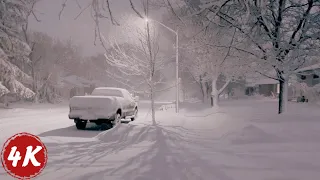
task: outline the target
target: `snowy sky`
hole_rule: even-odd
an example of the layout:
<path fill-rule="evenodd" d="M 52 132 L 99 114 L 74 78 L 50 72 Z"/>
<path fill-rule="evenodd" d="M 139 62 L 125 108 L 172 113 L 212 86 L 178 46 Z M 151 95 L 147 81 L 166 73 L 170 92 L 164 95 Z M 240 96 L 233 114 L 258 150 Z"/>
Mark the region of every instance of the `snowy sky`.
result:
<path fill-rule="evenodd" d="M 57 38 L 66 40 L 71 38 L 73 42 L 82 47 L 83 56 L 89 56 L 94 55 L 100 52 L 104 53 L 103 49 L 97 41 L 97 46 L 94 45 L 94 24 L 90 15 L 90 11 L 83 13 L 76 21 L 75 18 L 81 11 L 74 0 L 69 0 L 60 20 L 59 19 L 59 12 L 61 11 L 62 5 L 65 0 L 41 0 L 36 6 L 36 13 L 41 22 L 37 22 L 33 17 L 30 18 L 29 23 L 30 29 L 47 33 L 49 35 Z M 120 21 L 129 14 L 135 15 L 132 9 L 131 9 L 129 0 L 111 0 L 110 5 L 117 20 Z M 116 27 L 111 24 L 111 22 L 106 19 L 101 24 L 101 28 L 104 35 L 109 37 L 116 34 L 121 27 Z M 174 39 L 170 40 L 161 35 L 160 40 L 160 48 L 165 51 L 170 54 L 174 52 Z M 165 76 L 169 79 L 174 77 L 174 65 L 166 68 Z M 156 13 L 153 9 L 151 17 L 161 22 L 161 15 L 164 11 L 158 10 Z M 78 0 L 83 7 L 87 4 L 88 0 Z M 163 28 L 161 29 L 162 33 L 172 33 Z M 145 23 L 145 22 L 140 19 L 140 22 Z M 170 50 L 173 52 L 169 52 L 165 50 Z M 133 1 L 138 3 L 140 1 Z M 121 39 L 117 42 L 120 43 Z M 133 24 L 137 24 L 138 21 Z"/>
<path fill-rule="evenodd" d="M 75 17 L 79 14 L 81 10 L 73 0 L 68 2 L 60 20 L 59 19 L 59 13 L 62 7 L 64 0 L 41 0 L 36 6 L 36 13 L 41 22 L 37 22 L 32 16 L 30 19 L 30 29 L 38 31 L 45 32 L 51 36 L 56 37 L 62 39 L 66 39 L 71 38 L 72 40 L 83 48 L 83 54 L 86 56 L 92 55 L 98 52 L 102 52 L 102 48 L 98 46 L 94 46 L 94 24 L 90 16 L 90 10 L 84 13 L 75 21 Z M 115 16 L 118 20 L 122 16 L 128 13 L 133 13 L 133 10 L 131 10 L 129 0 L 111 0 L 110 5 Z M 106 19 L 103 21 L 101 26 L 105 34 L 111 33 L 114 28 L 110 21 Z M 83 8 L 89 2 L 86 0 L 77 0 Z"/>

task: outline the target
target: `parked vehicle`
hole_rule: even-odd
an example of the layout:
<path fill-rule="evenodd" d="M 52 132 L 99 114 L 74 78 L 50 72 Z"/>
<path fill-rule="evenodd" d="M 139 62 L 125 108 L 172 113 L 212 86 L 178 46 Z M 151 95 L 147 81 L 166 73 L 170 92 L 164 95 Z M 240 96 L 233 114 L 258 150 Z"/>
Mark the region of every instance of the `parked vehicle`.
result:
<path fill-rule="evenodd" d="M 87 123 L 90 122 L 94 123 L 98 125 L 105 124 L 111 127 L 118 123 L 121 123 L 121 119 L 126 118 L 130 118 L 132 122 L 137 118 L 138 112 L 138 96 L 134 97 L 130 94 L 128 90 L 120 88 L 108 87 L 100 87 L 94 89 L 91 95 L 81 96 L 75 96 L 70 99 L 69 107 L 70 105 L 69 119 L 73 119 L 76 125 L 77 129 L 85 129 Z"/>

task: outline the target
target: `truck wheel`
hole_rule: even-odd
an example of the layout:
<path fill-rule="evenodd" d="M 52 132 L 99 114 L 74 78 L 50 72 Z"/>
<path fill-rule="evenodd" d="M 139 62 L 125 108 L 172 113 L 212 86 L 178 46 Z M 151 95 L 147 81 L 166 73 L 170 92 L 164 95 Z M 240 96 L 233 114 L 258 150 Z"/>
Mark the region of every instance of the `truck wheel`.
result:
<path fill-rule="evenodd" d="M 133 121 L 137 119 L 138 113 L 138 109 L 136 108 L 134 112 L 134 117 L 131 118 L 131 121 Z"/>
<path fill-rule="evenodd" d="M 107 130 L 112 128 L 113 126 L 114 125 L 110 122 L 106 122 L 108 123 L 102 123 L 101 126 L 101 130 Z"/>
<path fill-rule="evenodd" d="M 115 118 L 113 122 L 113 126 L 117 125 L 117 124 L 121 123 L 121 114 L 117 113 L 115 116 Z"/>
<path fill-rule="evenodd" d="M 86 127 L 87 122 L 86 121 L 82 121 L 80 120 L 76 122 L 76 125 L 77 129 L 82 130 L 84 130 Z"/>

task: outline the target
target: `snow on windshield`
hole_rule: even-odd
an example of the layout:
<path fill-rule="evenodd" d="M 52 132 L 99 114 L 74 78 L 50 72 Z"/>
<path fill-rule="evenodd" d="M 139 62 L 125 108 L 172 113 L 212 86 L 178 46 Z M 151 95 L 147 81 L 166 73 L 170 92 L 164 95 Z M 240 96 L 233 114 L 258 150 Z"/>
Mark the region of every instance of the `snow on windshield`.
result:
<path fill-rule="evenodd" d="M 123 95 L 121 91 L 116 89 L 95 89 L 92 93 L 91 95 L 96 96 L 112 96 L 123 97 Z"/>

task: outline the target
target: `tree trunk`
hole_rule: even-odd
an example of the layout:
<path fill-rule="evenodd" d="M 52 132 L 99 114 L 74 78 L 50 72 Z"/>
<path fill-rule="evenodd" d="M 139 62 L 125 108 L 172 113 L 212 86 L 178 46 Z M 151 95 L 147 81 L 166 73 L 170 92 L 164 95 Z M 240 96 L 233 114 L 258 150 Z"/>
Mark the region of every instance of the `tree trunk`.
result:
<path fill-rule="evenodd" d="M 203 100 L 202 98 L 203 103 L 205 103 L 205 99 L 204 88 L 201 75 L 200 76 L 199 75 L 200 79 L 199 83 L 202 95 L 202 96 Z"/>
<path fill-rule="evenodd" d="M 219 107 L 219 95 L 218 90 L 214 90 L 213 93 L 213 97 L 212 95 L 213 101 L 213 107 Z"/>
<path fill-rule="evenodd" d="M 152 125 L 155 126 L 156 126 L 155 112 L 154 99 L 154 83 L 155 65 L 155 56 L 153 54 L 150 36 L 150 33 L 149 22 L 147 22 L 147 42 L 149 54 L 150 72 L 150 86 L 151 91 L 150 95 L 151 101 L 152 119 Z M 147 10 L 146 17 L 148 16 L 148 9 Z M 147 0 L 147 5 L 146 7 L 148 8 L 148 1 Z"/>
<path fill-rule="evenodd" d="M 280 76 L 282 80 L 279 81 L 280 87 L 279 97 L 278 106 L 278 114 L 280 114 L 286 112 L 287 108 L 288 100 L 288 78 L 281 76 Z"/>
<path fill-rule="evenodd" d="M 5 108 L 9 108 L 9 106 L 10 106 L 8 101 L 7 94 L 5 94 L 4 97 L 4 106 Z"/>
<path fill-rule="evenodd" d="M 151 104 L 152 118 L 152 125 L 155 126 L 156 124 L 155 114 L 155 110 L 154 95 L 154 85 L 152 81 L 151 83 L 151 91 L 150 96 L 151 100 Z"/>
<path fill-rule="evenodd" d="M 202 96 L 202 102 L 205 103 L 207 102 L 207 96 L 205 90 L 206 89 L 202 89 L 202 94 L 203 98 Z"/>
<path fill-rule="evenodd" d="M 211 84 L 210 86 L 209 82 L 205 82 L 205 90 L 206 98 L 206 102 L 211 100 L 212 99 L 210 94 L 211 90 L 211 86 L 210 88 Z"/>
<path fill-rule="evenodd" d="M 37 90 L 33 92 L 35 92 L 34 101 L 34 103 L 37 103 L 35 104 L 39 103 L 39 92 Z"/>
<path fill-rule="evenodd" d="M 37 85 L 37 81 L 36 74 L 34 69 L 34 65 L 32 65 L 31 70 L 33 80 L 32 85 L 32 89 L 35 94 L 34 99 L 34 103 L 38 103 L 39 101 L 39 93 Z"/>
<path fill-rule="evenodd" d="M 219 107 L 219 91 L 217 89 L 217 78 L 213 78 L 212 82 L 212 86 L 211 101 L 211 106 L 214 107 Z"/>
<path fill-rule="evenodd" d="M 206 103 L 207 101 L 207 94 L 206 87 L 204 82 L 200 81 L 201 90 L 203 98 L 203 103 Z"/>

